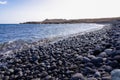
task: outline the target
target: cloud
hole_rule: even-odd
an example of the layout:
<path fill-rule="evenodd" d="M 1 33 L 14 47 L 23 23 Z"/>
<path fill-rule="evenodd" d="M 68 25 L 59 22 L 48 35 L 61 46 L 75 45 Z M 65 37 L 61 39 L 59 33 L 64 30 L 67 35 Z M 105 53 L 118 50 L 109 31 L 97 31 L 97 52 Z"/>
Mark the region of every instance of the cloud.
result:
<path fill-rule="evenodd" d="M 0 4 L 7 4 L 7 1 L 0 1 Z"/>

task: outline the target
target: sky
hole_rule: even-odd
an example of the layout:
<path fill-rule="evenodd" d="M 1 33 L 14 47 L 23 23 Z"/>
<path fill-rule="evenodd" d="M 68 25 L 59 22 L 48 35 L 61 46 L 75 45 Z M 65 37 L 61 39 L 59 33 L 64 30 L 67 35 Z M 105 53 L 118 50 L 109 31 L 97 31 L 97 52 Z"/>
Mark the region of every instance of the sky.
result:
<path fill-rule="evenodd" d="M 120 9 L 119 11 L 120 5 L 120 0 L 0 0 L 0 24 L 9 23 L 19 23 L 29 21 L 41 21 L 45 19 L 61 19 L 59 18 L 66 19 L 74 19 L 91 18 L 96 18 L 113 17 L 120 17 Z"/>

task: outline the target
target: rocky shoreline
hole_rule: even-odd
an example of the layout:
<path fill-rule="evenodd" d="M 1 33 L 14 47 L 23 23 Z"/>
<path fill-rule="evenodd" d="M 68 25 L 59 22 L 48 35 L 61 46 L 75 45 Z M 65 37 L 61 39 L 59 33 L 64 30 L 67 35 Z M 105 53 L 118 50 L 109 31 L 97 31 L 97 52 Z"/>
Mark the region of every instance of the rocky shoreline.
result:
<path fill-rule="evenodd" d="M 14 53 L 14 57 L 8 57 L 5 59 L 1 59 L 0 62 L 2 63 L 6 63 L 6 66 L 0 66 L 0 79 L 7 80 L 111 80 L 111 71 L 113 71 L 115 69 L 119 69 L 120 67 L 120 26 L 118 25 L 113 25 L 111 26 L 107 26 L 100 30 L 95 31 L 93 32 L 89 32 L 83 35 L 79 35 L 70 37 L 66 39 L 64 39 L 52 44 L 42 45 L 34 49 L 35 48 L 28 49 L 21 52 Z"/>

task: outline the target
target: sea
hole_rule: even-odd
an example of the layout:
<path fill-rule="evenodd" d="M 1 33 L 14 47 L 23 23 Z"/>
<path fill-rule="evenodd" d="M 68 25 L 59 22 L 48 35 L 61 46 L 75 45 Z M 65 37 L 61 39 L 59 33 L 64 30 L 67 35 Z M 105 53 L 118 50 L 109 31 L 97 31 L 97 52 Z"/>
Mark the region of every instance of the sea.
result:
<path fill-rule="evenodd" d="M 19 40 L 30 41 L 34 41 L 46 38 L 58 37 L 67 36 L 69 35 L 78 33 L 83 32 L 94 30 L 102 28 L 103 25 L 98 24 L 94 24 L 90 23 L 92 24 L 80 23 L 82 24 L 0 24 L 0 43 L 4 43 L 6 42 Z"/>

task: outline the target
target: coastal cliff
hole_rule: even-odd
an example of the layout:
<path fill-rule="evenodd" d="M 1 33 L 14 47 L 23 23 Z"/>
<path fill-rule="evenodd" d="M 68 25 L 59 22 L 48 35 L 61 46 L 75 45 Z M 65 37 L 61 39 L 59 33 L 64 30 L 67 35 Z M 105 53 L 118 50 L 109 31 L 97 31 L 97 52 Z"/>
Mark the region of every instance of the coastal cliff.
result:
<path fill-rule="evenodd" d="M 67 23 L 71 24 L 76 23 L 105 23 L 108 22 L 106 23 L 110 22 L 109 23 L 113 22 L 111 23 L 115 22 L 119 22 L 120 21 L 120 17 L 114 17 L 112 18 L 97 18 L 91 19 L 93 18 L 89 19 L 68 19 L 70 20 L 64 19 L 46 19 L 42 21 L 37 21 L 39 22 L 34 21 L 24 22 L 20 24 L 63 24 Z"/>

